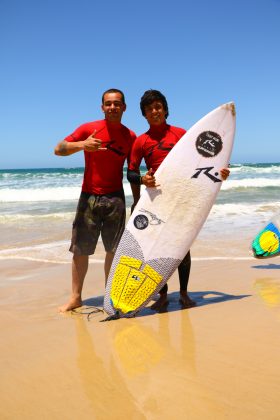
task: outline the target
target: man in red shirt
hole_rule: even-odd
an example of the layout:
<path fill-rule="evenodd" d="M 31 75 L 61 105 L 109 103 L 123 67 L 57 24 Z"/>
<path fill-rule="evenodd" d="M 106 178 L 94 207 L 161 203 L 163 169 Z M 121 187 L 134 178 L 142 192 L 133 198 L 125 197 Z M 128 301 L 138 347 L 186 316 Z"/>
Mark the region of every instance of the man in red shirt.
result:
<path fill-rule="evenodd" d="M 154 173 L 172 148 L 186 132 L 183 128 L 175 127 L 167 124 L 166 120 L 169 114 L 168 109 L 168 105 L 165 96 L 160 92 L 156 90 L 147 90 L 141 98 L 140 107 L 143 115 L 147 120 L 150 126 L 149 130 L 145 133 L 139 136 L 134 143 L 128 168 L 128 179 L 131 185 L 135 185 L 134 203 L 136 204 L 140 196 L 140 185 L 142 184 L 149 188 L 153 188 L 158 186 L 154 177 Z M 180 302 L 183 308 L 187 308 L 197 305 L 188 295 L 187 290 L 191 265 L 191 257 L 189 251 L 178 268 L 180 287 Z M 160 291 L 160 298 L 150 308 L 158 310 L 168 304 L 167 294 L 168 288 L 167 283 Z M 143 176 L 140 175 L 140 167 L 142 159 L 144 158 L 148 172 Z M 224 168 L 220 171 L 223 181 L 227 178 L 229 174 L 228 168 Z"/>
<path fill-rule="evenodd" d="M 125 99 L 123 92 L 117 89 L 109 89 L 102 95 L 102 110 L 106 119 L 98 121 L 86 123 L 79 127 L 56 146 L 55 154 L 61 156 L 67 156 L 80 151 L 84 151 L 85 163 L 84 176 L 81 193 L 73 226 L 70 250 L 73 254 L 72 265 L 72 294 L 68 303 L 58 309 L 63 312 L 76 308 L 82 305 L 81 297 L 84 279 L 87 272 L 89 255 L 94 254 L 99 235 L 101 234 L 106 253 L 104 268 L 106 281 L 108 276 L 114 255 L 125 226 L 125 199 L 122 180 L 124 162 L 129 156 L 136 134 L 120 123 L 123 113 L 126 109 Z M 131 185 L 133 193 L 135 187 Z"/>

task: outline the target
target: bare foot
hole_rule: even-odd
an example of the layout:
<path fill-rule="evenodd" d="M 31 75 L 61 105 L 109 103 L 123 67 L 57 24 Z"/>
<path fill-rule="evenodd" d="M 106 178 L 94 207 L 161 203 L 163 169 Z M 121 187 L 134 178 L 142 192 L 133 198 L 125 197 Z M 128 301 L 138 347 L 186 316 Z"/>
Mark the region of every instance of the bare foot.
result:
<path fill-rule="evenodd" d="M 80 298 L 71 298 L 69 302 L 66 304 L 58 308 L 59 312 L 66 312 L 71 310 L 82 306 L 82 302 Z"/>
<path fill-rule="evenodd" d="M 196 306 L 196 302 L 194 301 L 188 296 L 187 292 L 180 292 L 180 297 L 179 301 L 181 304 L 183 309 L 184 308 L 190 308 Z"/>
<path fill-rule="evenodd" d="M 150 308 L 157 311 L 161 309 L 165 306 L 167 306 L 169 302 L 168 303 L 167 294 L 161 294 L 158 300 L 153 304 L 152 304 Z"/>

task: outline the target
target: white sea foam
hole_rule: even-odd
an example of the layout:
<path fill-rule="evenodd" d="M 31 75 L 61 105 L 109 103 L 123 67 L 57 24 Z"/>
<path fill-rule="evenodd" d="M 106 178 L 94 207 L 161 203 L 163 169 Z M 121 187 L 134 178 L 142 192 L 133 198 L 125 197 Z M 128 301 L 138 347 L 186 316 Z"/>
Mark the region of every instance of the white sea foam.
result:
<path fill-rule="evenodd" d="M 59 260 L 48 258 L 34 257 L 24 256 L 22 255 L 20 256 L 16 254 L 14 255 L 5 255 L 7 256 L 0 255 L 0 260 L 23 260 L 28 261 L 39 262 L 55 264 L 70 264 L 73 262 L 71 261 L 67 261 L 60 259 Z M 104 263 L 104 259 L 89 259 L 89 264 L 99 264 Z"/>
<path fill-rule="evenodd" d="M 252 203 L 234 203 L 214 204 L 208 217 L 208 219 L 227 218 L 235 216 L 239 218 L 246 216 L 250 216 L 252 218 L 259 217 L 263 214 L 267 218 L 276 213 L 280 208 L 280 201 L 276 202 Z M 62 221 L 71 222 L 75 216 L 75 211 L 64 211 L 66 212 L 41 214 L 24 214 L 19 213 L 13 214 L 0 214 L 0 224 L 13 223 L 26 223 L 31 222 L 34 224 L 42 222 L 58 222 Z M 127 219 L 130 215 L 130 211 L 128 208 L 127 213 Z"/>
<path fill-rule="evenodd" d="M 0 255 L 4 255 L 9 253 L 12 249 L 14 253 L 15 252 L 28 251 L 32 250 L 32 251 L 45 249 L 53 249 L 57 247 L 64 246 L 68 244 L 68 241 L 57 241 L 53 242 L 47 243 L 33 245 L 29 246 L 19 247 L 15 247 L 3 250 L 0 250 Z"/>
<path fill-rule="evenodd" d="M 240 164 L 239 166 L 235 165 L 231 167 L 230 168 L 231 174 L 238 174 L 241 176 L 246 176 L 249 174 L 258 174 L 256 175 L 260 176 L 263 174 L 280 174 L 280 167 L 278 163 L 278 165 L 274 165 L 272 164 L 268 166 L 263 166 L 255 165 L 257 166 L 248 165 L 244 165 Z"/>
<path fill-rule="evenodd" d="M 27 261 L 40 262 L 54 264 L 71 264 L 71 261 L 56 260 L 45 258 L 36 257 L 20 256 L 15 255 L 15 256 L 9 255 L 11 256 L 1 256 L 0 254 L 0 260 L 23 260 Z M 192 261 L 211 261 L 219 260 L 242 261 L 248 261 L 253 260 L 253 257 L 232 256 L 228 256 L 199 257 L 192 257 Z M 88 264 L 104 264 L 104 260 L 102 259 L 90 259 Z"/>
<path fill-rule="evenodd" d="M 72 261 L 72 257 L 70 253 L 65 251 L 69 248 L 69 241 L 55 241 L 53 242 L 45 243 L 27 246 L 17 247 L 13 247 L 6 249 L 0 250 L 0 260 L 13 259 L 19 259 L 29 261 L 33 261 L 49 263 L 58 264 L 71 264 Z M 104 263 L 104 259 L 93 258 L 95 257 L 89 259 L 89 263 Z"/>
<path fill-rule="evenodd" d="M 72 220 L 74 216 L 75 212 L 63 212 L 59 213 L 37 214 L 20 214 L 22 213 L 14 214 L 7 214 L 1 215 L 0 213 L 0 224 L 18 222 L 30 222 L 34 223 L 42 221 L 42 222 L 51 221 L 57 220 L 58 221 Z"/>
<path fill-rule="evenodd" d="M 261 214 L 259 213 L 264 213 L 266 216 L 269 213 L 274 214 L 280 207 L 280 202 L 268 202 L 264 203 L 236 203 L 216 204 L 212 207 L 211 212 L 209 217 L 221 216 L 219 217 L 227 216 L 236 215 L 240 217 L 247 215 L 251 216 L 252 218 Z"/>
<path fill-rule="evenodd" d="M 253 257 L 232 256 L 228 255 L 230 256 L 221 256 L 203 257 L 192 257 L 192 261 L 206 261 L 223 260 L 233 260 L 237 261 L 248 260 L 253 260 Z"/>
<path fill-rule="evenodd" d="M 13 202 L 42 202 L 46 201 L 50 202 L 59 201 L 65 201 L 78 200 L 81 190 L 81 186 L 74 187 L 64 186 L 66 187 L 28 188 L 2 188 L 0 191 L 0 202 L 4 203 Z M 260 178 L 249 178 L 245 179 L 229 179 L 221 185 L 221 191 L 232 190 L 242 190 L 250 188 L 259 189 L 269 187 L 280 187 L 280 179 Z M 130 185 L 125 182 L 124 187 L 125 195 L 128 197 L 132 195 Z"/>
<path fill-rule="evenodd" d="M 72 261 L 71 254 L 65 252 L 66 244 L 68 247 L 68 241 L 56 241 L 49 243 L 39 244 L 31 246 L 15 247 L 3 250 L 0 250 L 0 260 L 22 260 L 55 264 L 71 264 Z M 252 257 L 248 257 L 232 255 L 228 255 L 226 256 L 219 256 L 197 257 L 192 257 L 192 261 L 202 261 L 225 260 L 252 260 Z M 105 259 L 96 258 L 93 255 L 89 260 L 89 264 L 103 264 Z"/>
<path fill-rule="evenodd" d="M 279 187 L 280 187 L 280 178 L 278 179 L 272 178 L 274 179 L 268 178 L 258 178 L 236 179 L 230 179 L 230 177 L 227 181 L 222 183 L 222 185 L 221 189 L 224 190 L 238 189 L 253 188 Z"/>
<path fill-rule="evenodd" d="M 40 188 L 2 188 L 0 191 L 0 202 L 26 202 L 61 201 L 78 200 L 80 195 L 81 190 L 81 186 L 71 187 L 67 186 L 63 187 L 50 187 L 44 188 L 43 186 Z M 127 182 L 124 185 L 125 196 L 130 196 L 132 195 L 130 186 Z"/>
<path fill-rule="evenodd" d="M 54 201 L 78 200 L 80 194 L 81 188 L 79 187 L 57 187 L 55 188 L 46 188 L 28 189 L 30 188 L 22 189 L 11 189 L 5 188 L 1 190 L 0 202 L 31 202 Z"/>

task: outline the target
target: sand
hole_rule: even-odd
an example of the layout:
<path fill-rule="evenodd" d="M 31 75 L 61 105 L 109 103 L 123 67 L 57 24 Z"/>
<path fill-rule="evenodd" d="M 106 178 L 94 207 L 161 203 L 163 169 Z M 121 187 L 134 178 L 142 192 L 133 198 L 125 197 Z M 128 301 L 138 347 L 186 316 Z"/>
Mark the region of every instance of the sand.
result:
<path fill-rule="evenodd" d="M 87 314 L 58 314 L 57 307 L 68 300 L 70 288 L 70 265 L 11 259 L 2 259 L 0 288 L 1 302 L 1 357 L 0 418 L 17 420 L 128 419 L 243 419 L 279 419 L 280 401 L 280 366 L 279 359 L 280 337 L 280 258 L 257 261 L 244 252 L 244 259 L 236 256 L 227 257 L 226 247 L 211 248 L 201 243 L 192 248 L 193 261 L 189 289 L 190 295 L 197 303 L 197 307 L 182 311 L 178 302 L 178 279 L 176 273 L 169 281 L 170 302 L 167 312 L 157 314 L 148 308 L 135 318 L 106 322 L 98 322 L 107 317 L 101 312 L 93 314 L 88 319 Z M 98 259 L 92 258 L 84 289 L 84 313 L 92 306 L 102 308 L 104 289 L 103 266 Z"/>

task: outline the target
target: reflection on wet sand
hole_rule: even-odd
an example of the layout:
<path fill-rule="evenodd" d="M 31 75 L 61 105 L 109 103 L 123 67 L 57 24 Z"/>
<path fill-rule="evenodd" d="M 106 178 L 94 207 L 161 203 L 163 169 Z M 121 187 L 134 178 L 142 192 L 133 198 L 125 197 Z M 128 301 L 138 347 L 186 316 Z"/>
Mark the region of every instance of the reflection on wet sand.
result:
<path fill-rule="evenodd" d="M 171 418 L 175 415 L 180 418 L 207 418 L 207 412 L 218 412 L 222 416 L 226 414 L 227 404 L 221 402 L 218 391 L 209 378 L 209 371 L 211 376 L 211 365 L 207 367 L 206 371 L 201 371 L 201 361 L 205 356 L 205 350 L 201 345 L 201 337 L 197 347 L 192 321 L 198 315 L 199 307 L 220 303 L 232 300 L 239 300 L 250 295 L 233 295 L 209 290 L 194 293 L 198 306 L 190 310 L 182 310 L 178 302 L 178 293 L 170 293 L 170 303 L 166 311 L 159 314 L 152 312 L 150 308 L 146 308 L 143 315 L 135 318 L 118 320 L 100 324 L 101 316 L 86 322 L 86 316 L 76 321 L 79 350 L 78 363 L 85 395 L 91 406 L 91 411 L 97 419 L 107 418 L 111 415 L 115 418 L 126 416 L 133 419 L 152 418 Z M 194 403 L 203 400 L 203 405 Z"/>
<path fill-rule="evenodd" d="M 140 408 L 128 389 L 126 384 L 119 372 L 110 355 L 106 364 L 104 355 L 99 355 L 95 345 L 89 330 L 89 325 L 82 317 L 76 317 L 75 321 L 77 337 L 78 351 L 77 364 L 79 368 L 82 383 L 86 397 L 92 409 L 93 418 L 103 420 L 109 416 L 112 418 L 121 418 L 125 415 L 129 418 L 137 420 L 145 419 L 145 417 L 141 412 Z M 99 343 L 100 351 L 106 353 L 106 347 L 108 344 L 105 339 L 101 344 L 99 335 Z"/>
<path fill-rule="evenodd" d="M 199 413 L 202 417 L 206 414 L 208 409 L 214 410 L 217 408 L 222 409 L 212 391 L 204 382 L 202 377 L 197 374 L 196 367 L 196 356 L 195 335 L 192 326 L 190 312 L 186 310 L 179 310 L 176 315 L 167 313 L 155 314 L 152 325 L 148 322 L 146 317 L 114 322 L 111 332 L 111 344 L 116 363 L 111 366 L 115 367 L 119 364 L 128 388 L 140 405 L 147 418 L 172 418 L 175 414 L 182 418 L 186 418 L 194 412 Z M 194 397 L 198 399 L 202 394 L 205 404 L 200 408 L 189 403 Z"/>
<path fill-rule="evenodd" d="M 256 289 L 258 294 L 267 306 L 272 307 L 276 307 L 280 306 L 280 281 L 270 278 L 262 278 L 264 279 L 259 279 L 255 281 L 254 286 Z"/>
<path fill-rule="evenodd" d="M 184 368 L 189 374 L 194 375 L 196 374 L 195 353 L 195 338 L 193 330 L 190 319 L 189 311 L 183 309 L 180 313 L 180 327 L 181 333 L 179 342 L 181 347 L 178 352 L 178 356 L 181 360 L 181 363 Z"/>
<path fill-rule="evenodd" d="M 156 364 L 163 358 L 164 350 L 157 340 L 152 328 L 148 327 L 144 328 L 139 323 L 131 325 L 126 328 L 123 328 L 117 332 L 114 338 L 114 347 L 124 368 L 128 375 L 132 376 L 146 372 L 148 372 L 151 367 Z"/>
<path fill-rule="evenodd" d="M 130 376 L 135 376 L 149 373 L 156 366 L 161 364 L 166 365 L 166 357 L 168 353 L 172 353 L 176 358 L 179 364 L 188 368 L 191 372 L 195 372 L 195 349 L 194 336 L 188 311 L 179 311 L 180 315 L 179 319 L 167 315 L 155 314 L 157 327 L 153 327 L 149 325 L 145 325 L 138 319 L 131 321 L 127 326 L 119 324 L 115 324 L 115 333 L 112 344 L 118 358 L 126 373 Z"/>
<path fill-rule="evenodd" d="M 174 411 L 172 403 L 173 399 L 178 400 L 186 384 L 186 374 L 195 372 L 194 366 L 195 355 L 194 336 L 187 312 L 180 311 L 180 317 L 175 319 L 168 314 L 155 314 L 152 325 L 147 322 L 147 317 L 114 322 L 111 332 L 111 344 L 116 362 L 114 366 L 120 364 L 123 373 L 123 377 L 132 393 L 140 405 L 147 418 L 171 418 Z"/>

